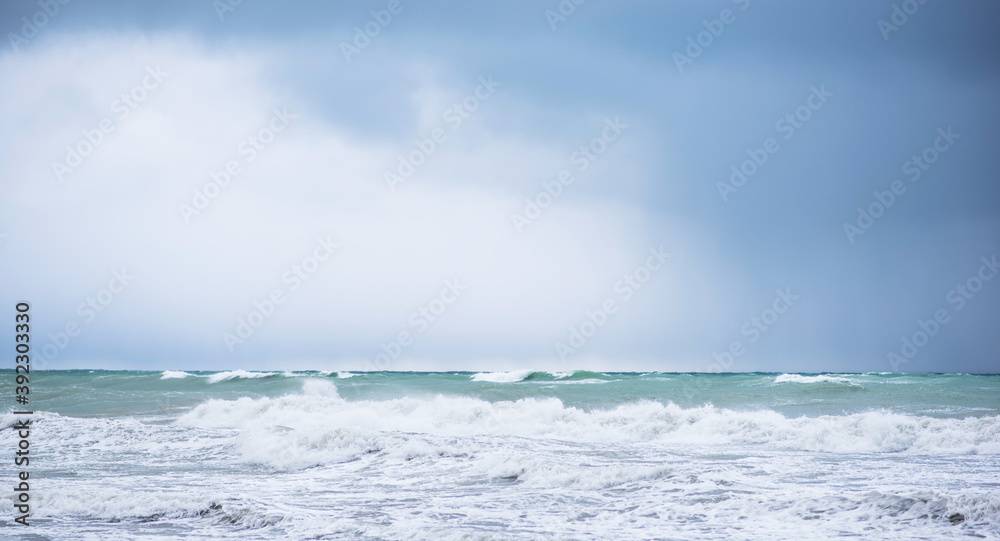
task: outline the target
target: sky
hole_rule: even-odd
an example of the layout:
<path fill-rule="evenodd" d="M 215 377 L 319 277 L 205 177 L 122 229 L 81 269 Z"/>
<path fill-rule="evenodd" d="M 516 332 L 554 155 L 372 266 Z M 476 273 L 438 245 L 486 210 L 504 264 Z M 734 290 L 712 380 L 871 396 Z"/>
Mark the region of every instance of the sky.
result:
<path fill-rule="evenodd" d="M 996 161 L 1000 113 L 1000 5 L 991 1 L 846 0 L 809 2 L 734 0 L 612 3 L 589 0 L 487 2 L 190 0 L 174 2 L 41 0 L 0 3 L 0 308 L 13 316 L 17 301 L 29 302 L 36 368 L 172 369 L 769 371 L 786 372 L 894 371 L 995 373 L 1000 365 L 1000 268 L 1000 175 Z"/>

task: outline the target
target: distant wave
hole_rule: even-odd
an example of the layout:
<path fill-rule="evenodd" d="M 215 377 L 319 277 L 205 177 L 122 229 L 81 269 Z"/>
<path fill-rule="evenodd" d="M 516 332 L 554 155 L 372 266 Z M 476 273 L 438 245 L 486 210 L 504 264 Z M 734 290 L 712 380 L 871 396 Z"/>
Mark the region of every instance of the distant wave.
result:
<path fill-rule="evenodd" d="M 196 377 L 195 375 L 187 372 L 181 371 L 177 371 L 167 370 L 162 373 L 161 379 L 174 379 L 190 377 Z"/>
<path fill-rule="evenodd" d="M 834 383 L 861 386 L 847 378 L 839 376 L 818 375 L 814 376 L 805 376 L 797 374 L 781 374 L 775 378 L 774 383 Z"/>
<path fill-rule="evenodd" d="M 181 379 L 191 377 L 200 378 L 207 378 L 208 383 L 217 383 L 233 379 L 256 379 L 277 376 L 289 378 L 311 377 L 317 374 L 324 377 L 332 377 L 342 379 L 353 377 L 355 374 L 344 372 L 325 371 L 307 372 L 286 371 L 282 372 L 255 372 L 243 370 L 224 371 L 215 374 L 203 375 L 193 374 L 185 371 L 169 370 L 165 370 L 162 374 L 160 379 Z"/>
<path fill-rule="evenodd" d="M 531 375 L 535 373 L 533 370 L 514 370 L 516 371 L 502 372 L 478 373 L 471 376 L 472 381 L 501 383 L 506 383 L 523 381 Z"/>
<path fill-rule="evenodd" d="M 247 379 L 264 378 L 274 376 L 279 374 L 275 372 L 251 372 L 244 370 L 235 370 L 233 371 L 227 371 L 213 374 L 208 377 L 208 383 L 217 383 L 233 379 L 242 378 Z"/>
<path fill-rule="evenodd" d="M 546 371 L 522 370 L 515 370 L 504 372 L 485 372 L 472 375 L 470 379 L 478 382 L 511 383 L 526 381 L 549 381 L 572 380 L 584 380 L 584 379 L 605 381 L 606 375 L 602 373 L 594 372 L 583 370 L 550 372 Z"/>

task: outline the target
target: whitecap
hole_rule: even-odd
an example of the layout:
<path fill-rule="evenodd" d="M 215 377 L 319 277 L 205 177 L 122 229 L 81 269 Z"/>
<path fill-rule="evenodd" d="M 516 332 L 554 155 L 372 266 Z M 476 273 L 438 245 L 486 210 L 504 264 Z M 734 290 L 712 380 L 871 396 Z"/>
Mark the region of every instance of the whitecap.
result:
<path fill-rule="evenodd" d="M 225 371 L 210 375 L 208 378 L 208 383 L 216 383 L 233 379 L 240 378 L 250 379 L 270 377 L 278 374 L 274 372 L 251 372 L 243 370 L 235 370 L 233 371 Z"/>
<path fill-rule="evenodd" d="M 535 372 L 532 370 L 516 370 L 507 372 L 488 372 L 474 374 L 471 378 L 471 381 L 501 383 L 521 382 Z"/>
<path fill-rule="evenodd" d="M 845 377 L 823 375 L 809 376 L 805 376 L 798 374 L 781 374 L 775 378 L 774 383 L 837 383 L 856 384 Z"/>
<path fill-rule="evenodd" d="M 498 436 L 583 442 L 645 442 L 664 445 L 746 445 L 829 453 L 899 453 L 925 455 L 1000 454 L 1000 416 L 959 419 L 945 419 L 880 411 L 838 415 L 789 418 L 773 410 L 738 411 L 710 406 L 684 408 L 672 403 L 639 400 L 607 409 L 586 410 L 566 405 L 556 397 L 492 402 L 464 396 L 405 397 L 387 400 L 343 400 L 330 380 L 306 380 L 301 393 L 272 398 L 209 400 L 177 419 L 178 425 L 239 429 L 237 447 L 244 460 L 288 469 L 351 460 L 377 449 L 392 452 L 431 437 Z M 277 425 L 295 429 L 296 438 L 290 439 L 273 430 Z"/>

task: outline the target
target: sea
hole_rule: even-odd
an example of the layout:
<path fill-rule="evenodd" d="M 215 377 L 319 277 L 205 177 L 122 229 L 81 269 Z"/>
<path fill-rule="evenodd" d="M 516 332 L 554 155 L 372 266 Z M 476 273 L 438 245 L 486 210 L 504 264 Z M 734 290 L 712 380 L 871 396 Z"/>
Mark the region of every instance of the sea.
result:
<path fill-rule="evenodd" d="M 0 539 L 51 540 L 575 540 L 913 540 L 1000 539 L 1000 375 L 871 373 L 649 373 L 512 371 L 507 372 L 149 371 L 70 370 L 31 373 L 30 514 L 27 526 L 15 523 L 15 451 L 19 443 L 13 406 L 0 415 Z M 14 372 L 0 370 L 0 397 L 14 397 Z"/>

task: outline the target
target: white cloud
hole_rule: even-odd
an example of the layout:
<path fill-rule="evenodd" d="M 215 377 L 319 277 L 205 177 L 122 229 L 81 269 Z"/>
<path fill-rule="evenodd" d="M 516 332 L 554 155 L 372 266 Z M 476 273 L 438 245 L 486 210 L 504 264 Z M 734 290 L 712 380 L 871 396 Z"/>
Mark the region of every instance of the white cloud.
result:
<path fill-rule="evenodd" d="M 112 268 L 124 266 L 138 276 L 128 293 L 90 332 L 93 348 L 114 351 L 117 336 L 138 337 L 172 347 L 185 342 L 214 356 L 220 366 L 232 362 L 220 337 L 274 287 L 287 288 L 280 275 L 312 252 L 316 236 L 332 234 L 342 247 L 240 350 L 245 357 L 287 345 L 288 355 L 332 358 L 374 354 L 379 342 L 406 328 L 406 315 L 438 294 L 444 279 L 458 276 L 470 289 L 413 350 L 426 355 L 481 343 L 542 347 L 527 358 L 542 358 L 588 306 L 610 295 L 618 277 L 642 262 L 647 246 L 664 244 L 668 251 L 691 253 L 698 234 L 689 224 L 683 234 L 660 222 L 654 227 L 636 208 L 574 197 L 571 189 L 522 235 L 513 230 L 509 215 L 568 159 L 563 142 L 546 146 L 494 134 L 470 119 L 414 178 L 394 193 L 386 190 L 382 172 L 411 146 L 357 142 L 322 118 L 308 103 L 286 103 L 263 73 L 276 56 L 231 48 L 209 49 L 187 39 L 166 36 L 74 37 L 23 54 L 0 56 L 0 114 L 12 121 L 0 126 L 0 139 L 9 142 L 3 163 L 5 251 L 17 251 L 19 264 L 4 261 L 2 279 L 51 304 L 61 322 L 75 317 L 74 308 Z M 636 340 L 694 331 L 700 320 L 689 316 L 709 298 L 737 290 L 739 285 L 701 271 L 717 264 L 710 260 L 694 269 L 690 261 L 660 275 L 652 294 L 670 303 L 648 300 L 621 321 L 636 321 Z M 115 131 L 60 185 L 50 166 L 104 117 L 115 119 Z M 241 174 L 200 214 L 185 225 L 177 209 L 230 160 L 240 161 Z M 240 142 L 266 125 L 275 106 L 299 115 L 252 163 L 236 151 Z M 445 96 L 463 95 L 471 89 L 443 88 L 432 78 L 419 90 L 389 89 L 415 101 L 421 128 L 432 126 Z M 170 74 L 127 118 L 119 119 L 110 108 L 115 97 L 141 83 L 148 65 Z M 477 352 L 477 358 L 501 357 L 505 352 Z M 505 107 L 499 98 L 488 106 Z M 37 269 L 50 269 L 42 280 Z"/>

